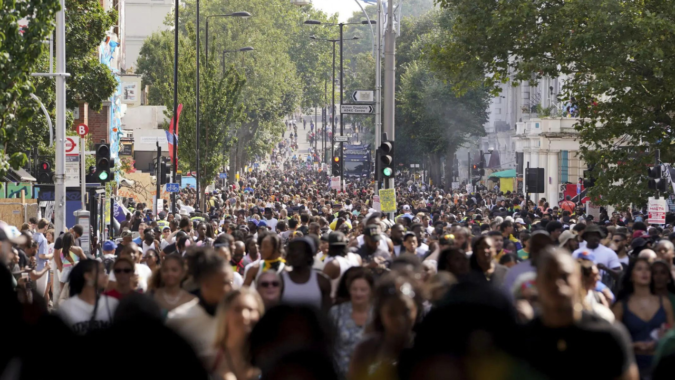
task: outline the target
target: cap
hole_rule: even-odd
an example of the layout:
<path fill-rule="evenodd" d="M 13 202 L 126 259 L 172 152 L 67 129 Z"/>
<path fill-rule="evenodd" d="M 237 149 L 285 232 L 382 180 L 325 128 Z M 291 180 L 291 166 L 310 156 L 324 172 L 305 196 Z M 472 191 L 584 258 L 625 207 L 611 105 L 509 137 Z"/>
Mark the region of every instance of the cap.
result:
<path fill-rule="evenodd" d="M 170 227 L 169 226 L 165 226 L 162 230 L 163 231 L 169 230 L 170 232 Z"/>
<path fill-rule="evenodd" d="M 253 218 L 249 218 L 247 222 L 254 224 L 257 227 L 259 225 L 259 221 L 257 219 Z"/>
<path fill-rule="evenodd" d="M 267 223 L 265 221 L 262 221 L 258 222 L 257 226 L 258 228 L 263 227 L 268 227 Z"/>
<path fill-rule="evenodd" d="M 336 231 L 337 232 L 332 232 L 327 236 L 327 240 L 329 244 L 329 246 L 346 246 L 347 244 L 347 240 L 345 236 L 342 232 Z"/>
<path fill-rule="evenodd" d="M 114 242 L 109 240 L 110 241 L 106 241 L 103 245 L 103 251 L 114 251 L 117 247 L 117 246 Z"/>
<path fill-rule="evenodd" d="M 375 240 L 381 240 L 382 236 L 377 226 L 373 225 L 369 225 L 371 226 L 366 226 L 364 230 L 364 236 L 366 236 L 370 237 Z"/>
<path fill-rule="evenodd" d="M 578 254 L 577 258 L 582 260 L 595 261 L 595 257 L 591 252 L 584 250 Z"/>
<path fill-rule="evenodd" d="M 644 238 L 640 237 L 632 240 L 631 245 L 632 248 L 635 249 L 643 247 L 647 245 L 647 241 Z"/>
<path fill-rule="evenodd" d="M 405 205 L 401 208 L 405 211 L 409 211 L 410 210 L 410 206 L 409 205 Z"/>
<path fill-rule="evenodd" d="M 132 236 L 132 232 L 130 230 L 126 230 L 122 232 L 121 235 L 122 238 L 126 237 L 130 237 Z"/>
<path fill-rule="evenodd" d="M 558 239 L 559 241 L 559 247 L 563 247 L 569 240 L 575 238 L 576 236 L 574 233 L 568 230 L 562 232 Z"/>
<path fill-rule="evenodd" d="M 9 225 L 4 222 L 0 222 L 0 241 L 8 241 L 11 243 L 19 245 L 23 245 L 27 243 L 29 239 L 27 235 L 23 234 L 14 226 Z"/>
<path fill-rule="evenodd" d="M 522 225 L 526 225 L 526 224 L 522 218 L 517 218 L 516 220 L 515 218 L 515 223 L 518 224 Z"/>
<path fill-rule="evenodd" d="M 158 216 L 160 219 L 164 219 L 166 217 L 166 213 L 164 211 L 160 211 L 158 214 Z"/>

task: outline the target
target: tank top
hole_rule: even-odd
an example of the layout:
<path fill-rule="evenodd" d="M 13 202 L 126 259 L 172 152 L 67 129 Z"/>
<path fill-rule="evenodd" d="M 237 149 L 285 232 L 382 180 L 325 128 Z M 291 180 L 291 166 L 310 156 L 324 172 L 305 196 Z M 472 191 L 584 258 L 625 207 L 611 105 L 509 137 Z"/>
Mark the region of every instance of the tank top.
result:
<path fill-rule="evenodd" d="M 284 287 L 282 296 L 281 297 L 281 302 L 291 304 L 303 304 L 313 306 L 319 309 L 321 308 L 322 294 L 318 282 L 318 274 L 316 271 L 312 271 L 309 280 L 303 284 L 297 284 L 292 281 L 288 273 L 284 271 L 282 275 Z"/>
<path fill-rule="evenodd" d="M 622 320 L 623 323 L 630 334 L 633 342 L 650 341 L 654 340 L 651 335 L 653 331 L 660 328 L 662 324 L 667 323 L 667 316 L 662 302 L 663 298 L 659 296 L 660 302 L 660 307 L 649 321 L 645 321 L 632 312 L 628 307 L 629 297 L 623 303 L 623 310 L 624 312 Z M 636 355 L 636 362 L 641 373 L 642 373 L 650 368 L 653 355 Z"/>
<path fill-rule="evenodd" d="M 61 260 L 64 268 L 67 267 L 71 267 L 73 266 L 79 262 L 79 256 L 75 255 L 75 254 L 69 251 L 69 256 L 66 260 L 62 250 L 61 255 Z"/>
<path fill-rule="evenodd" d="M 335 298 L 341 279 L 345 272 L 350 268 L 355 266 L 359 266 L 358 261 L 351 255 L 355 255 L 351 252 L 346 256 L 335 256 L 326 258 L 325 263 L 326 264 L 331 261 L 337 261 L 340 266 L 340 275 L 336 278 L 331 280 L 331 297 Z"/>
<path fill-rule="evenodd" d="M 142 241 L 142 253 L 143 257 L 145 256 L 146 252 L 150 249 L 152 249 L 159 253 L 158 247 L 155 247 L 155 243 L 154 242 L 148 245 L 144 242 L 146 241 Z"/>

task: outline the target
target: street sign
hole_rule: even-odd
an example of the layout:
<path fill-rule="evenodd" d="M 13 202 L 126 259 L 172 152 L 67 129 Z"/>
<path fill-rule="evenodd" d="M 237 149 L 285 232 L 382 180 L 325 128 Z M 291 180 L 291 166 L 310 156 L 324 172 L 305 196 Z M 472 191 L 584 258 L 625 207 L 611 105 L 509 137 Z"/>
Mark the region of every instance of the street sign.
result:
<path fill-rule="evenodd" d="M 79 138 L 71 137 L 66 137 L 65 148 L 66 157 L 65 168 L 65 187 L 76 187 L 80 186 L 81 171 L 80 170 L 80 142 Z"/>
<path fill-rule="evenodd" d="M 665 198 L 663 197 L 656 199 L 650 196 L 648 206 L 648 224 L 665 224 L 666 213 L 668 209 Z"/>
<path fill-rule="evenodd" d="M 349 140 L 349 136 L 335 136 L 335 141 L 338 142 L 348 142 Z"/>
<path fill-rule="evenodd" d="M 370 105 L 344 104 L 342 105 L 341 106 L 341 113 L 344 114 L 372 114 L 374 110 L 374 106 Z"/>
<path fill-rule="evenodd" d="M 331 177 L 331 189 L 338 190 L 340 190 L 341 189 L 340 184 L 340 177 Z"/>
<path fill-rule="evenodd" d="M 167 183 L 166 186 L 166 190 L 164 191 L 171 193 L 176 193 L 180 192 L 180 187 L 178 183 Z"/>
<path fill-rule="evenodd" d="M 352 100 L 355 102 L 363 102 L 370 103 L 374 102 L 374 91 L 370 90 L 355 90 L 351 95 Z"/>
<path fill-rule="evenodd" d="M 227 173 L 220 173 L 219 176 L 220 179 L 227 179 Z"/>
<path fill-rule="evenodd" d="M 83 123 L 77 125 L 75 129 L 77 134 L 82 138 L 83 138 L 89 133 L 89 129 L 87 125 Z"/>

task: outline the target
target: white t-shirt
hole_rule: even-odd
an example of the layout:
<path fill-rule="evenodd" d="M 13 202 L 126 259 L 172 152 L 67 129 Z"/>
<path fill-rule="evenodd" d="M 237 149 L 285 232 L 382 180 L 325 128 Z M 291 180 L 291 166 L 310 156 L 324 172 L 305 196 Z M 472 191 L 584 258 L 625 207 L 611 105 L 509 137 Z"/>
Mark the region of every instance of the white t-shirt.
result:
<path fill-rule="evenodd" d="M 603 245 L 599 245 L 596 249 L 590 249 L 586 247 L 577 249 L 573 253 L 573 258 L 578 259 L 581 253 L 586 252 L 593 255 L 595 264 L 601 264 L 605 265 L 609 269 L 621 268 L 621 263 L 617 255 L 614 251 Z"/>
<path fill-rule="evenodd" d="M 381 239 L 378 244 L 378 248 L 386 252 L 389 252 L 389 248 L 386 239 Z M 357 242 L 359 248 L 364 245 L 365 241 L 364 239 L 364 235 L 359 235 L 357 238 Z"/>
<path fill-rule="evenodd" d="M 270 231 L 276 231 L 276 227 L 278 223 L 278 220 L 274 218 L 273 218 L 269 220 L 265 220 L 265 222 L 267 225 Z"/>
<path fill-rule="evenodd" d="M 95 319 L 91 319 L 94 310 L 94 306 L 87 303 L 82 300 L 76 295 L 61 302 L 58 310 L 58 314 L 65 323 L 77 334 L 82 335 L 100 329 L 109 327 L 112 321 L 114 312 L 119 302 L 117 299 L 103 295 L 99 297 Z"/>
<path fill-rule="evenodd" d="M 152 275 L 152 271 L 147 265 L 143 264 L 138 264 L 138 262 L 135 266 L 135 273 L 138 277 L 138 284 L 140 289 L 145 293 L 148 287 L 148 281 Z M 109 274 L 109 281 L 116 282 L 116 278 L 113 270 Z"/>

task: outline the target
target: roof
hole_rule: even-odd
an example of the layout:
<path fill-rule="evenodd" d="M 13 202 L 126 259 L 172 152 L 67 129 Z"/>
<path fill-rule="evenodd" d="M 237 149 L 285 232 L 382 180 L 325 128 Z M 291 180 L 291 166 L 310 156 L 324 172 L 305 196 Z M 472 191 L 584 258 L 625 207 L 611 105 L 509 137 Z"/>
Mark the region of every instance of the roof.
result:
<path fill-rule="evenodd" d="M 32 175 L 22 168 L 14 169 L 10 167 L 8 172 L 2 180 L 9 182 L 38 182 Z M 5 154 L 5 156 L 8 161 L 9 156 Z"/>
<path fill-rule="evenodd" d="M 489 175 L 490 178 L 512 178 L 517 177 L 517 174 L 515 169 L 511 169 L 507 170 L 498 172 L 495 172 Z"/>

